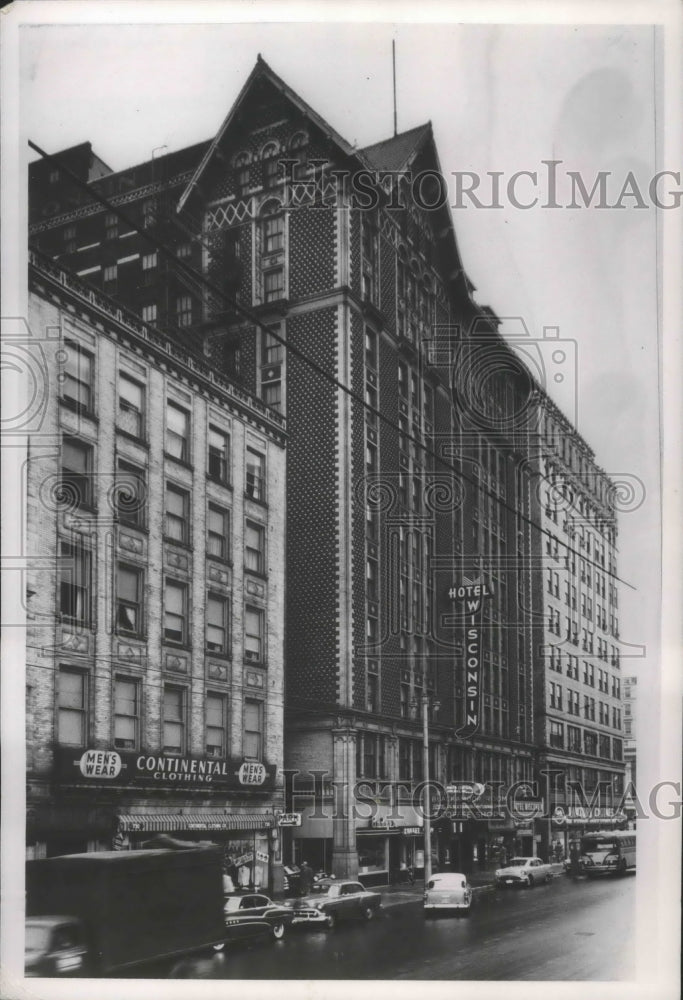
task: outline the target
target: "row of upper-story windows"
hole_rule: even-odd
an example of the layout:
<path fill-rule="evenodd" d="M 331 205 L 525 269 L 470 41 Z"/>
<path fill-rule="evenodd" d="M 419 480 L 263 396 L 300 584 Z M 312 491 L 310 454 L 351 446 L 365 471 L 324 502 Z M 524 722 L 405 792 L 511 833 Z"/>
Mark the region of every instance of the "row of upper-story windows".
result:
<path fill-rule="evenodd" d="M 90 745 L 92 737 L 91 729 L 94 723 L 93 684 L 91 673 L 86 669 L 60 664 L 57 677 L 56 739 L 60 745 L 85 748 Z M 135 751 L 148 746 L 145 729 L 145 692 L 143 679 L 126 674 L 116 674 L 113 679 L 112 741 L 117 750 Z M 163 684 L 161 703 L 161 751 L 166 754 L 185 754 L 189 751 L 191 732 L 189 709 L 190 687 L 179 683 Z M 206 756 L 220 759 L 229 756 L 229 696 L 225 692 L 206 690 L 203 694 L 203 749 Z M 264 748 L 264 703 L 261 699 L 245 698 L 242 710 L 242 754 L 247 759 L 262 760 Z"/>
<path fill-rule="evenodd" d="M 93 627 L 95 620 L 95 597 L 92 549 L 79 541 L 68 541 L 62 539 L 60 543 L 58 609 L 63 622 L 83 627 Z M 145 639 L 150 629 L 147 612 L 148 594 L 145 587 L 149 575 L 147 569 L 121 561 L 116 567 L 114 606 L 114 627 L 118 633 Z M 162 637 L 164 641 L 189 647 L 192 641 L 191 588 L 188 582 L 168 576 L 163 579 Z M 231 596 L 209 590 L 206 594 L 203 609 L 205 631 L 203 648 L 210 653 L 225 656 L 232 654 L 232 601 Z M 244 659 L 264 664 L 266 657 L 265 611 L 261 608 L 246 604 L 243 609 Z"/>
<path fill-rule="evenodd" d="M 620 762 L 623 758 L 623 742 L 621 738 L 613 737 L 588 730 L 583 730 L 577 726 L 560 722 L 555 720 L 549 720 L 548 741 L 550 746 L 559 749 L 566 749 L 573 752 L 584 753 L 589 756 L 610 758 Z"/>
<path fill-rule="evenodd" d="M 65 363 L 61 381 L 61 400 L 84 415 L 95 415 L 95 383 L 94 356 L 72 341 L 67 340 L 64 345 Z M 118 404 L 116 417 L 117 427 L 138 440 L 145 441 L 147 436 L 147 386 L 121 370 L 118 379 Z M 169 399 L 166 406 L 165 452 L 168 457 L 188 465 L 192 460 L 192 414 L 190 408 Z M 231 467 L 230 436 L 226 430 L 210 424 L 208 430 L 206 469 L 208 477 L 225 485 L 229 485 Z M 265 455 L 254 448 L 246 448 L 245 493 L 252 499 L 264 502 L 266 497 L 265 467 Z M 88 446 L 84 441 L 79 445 L 73 442 L 68 460 L 75 464 L 73 471 L 86 475 L 93 472 L 92 457 L 88 468 Z"/>

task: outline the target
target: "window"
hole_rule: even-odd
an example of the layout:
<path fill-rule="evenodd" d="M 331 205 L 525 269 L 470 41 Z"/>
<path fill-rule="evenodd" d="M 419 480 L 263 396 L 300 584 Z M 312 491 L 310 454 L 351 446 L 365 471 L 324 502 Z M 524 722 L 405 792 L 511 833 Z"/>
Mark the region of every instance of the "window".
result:
<path fill-rule="evenodd" d="M 207 600 L 206 617 L 206 647 L 207 651 L 224 655 L 228 653 L 229 621 L 229 603 L 227 598 L 217 594 L 209 593 Z"/>
<path fill-rule="evenodd" d="M 248 191 L 250 183 L 249 156 L 245 151 L 237 155 L 234 160 L 235 172 L 235 182 L 238 193 L 245 195 Z"/>
<path fill-rule="evenodd" d="M 225 484 L 229 482 L 229 438 L 227 434 L 214 427 L 209 427 L 208 446 L 208 474 L 212 479 Z"/>
<path fill-rule="evenodd" d="M 106 291 L 111 293 L 115 289 L 118 276 L 118 269 L 117 264 L 104 266 L 103 273 L 103 279 Z"/>
<path fill-rule="evenodd" d="M 143 227 L 148 228 L 155 224 L 155 207 L 153 199 L 147 199 L 142 203 L 143 219 Z"/>
<path fill-rule="evenodd" d="M 410 686 L 407 682 L 400 685 L 400 713 L 402 718 L 408 718 L 410 714 Z"/>
<path fill-rule="evenodd" d="M 179 754 L 183 753 L 185 748 L 185 689 L 172 686 L 165 686 L 163 696 L 163 753 Z"/>
<path fill-rule="evenodd" d="M 62 459 L 60 501 L 69 507 L 88 506 L 93 507 L 92 479 L 93 450 L 91 446 L 77 439 L 64 437 L 62 444 Z"/>
<path fill-rule="evenodd" d="M 225 560 L 229 559 L 230 550 L 229 541 L 229 511 L 210 503 L 208 510 L 207 525 L 207 554 Z"/>
<path fill-rule="evenodd" d="M 64 341 L 64 351 L 66 358 L 64 366 L 61 398 L 81 412 L 88 413 L 93 411 L 93 357 L 74 342 Z"/>
<path fill-rule="evenodd" d="M 117 629 L 138 635 L 142 633 L 143 601 L 143 573 L 141 569 L 127 566 L 119 565 L 117 569 L 116 608 L 116 623 Z"/>
<path fill-rule="evenodd" d="M 367 327 L 365 330 L 365 360 L 366 366 L 375 370 L 377 369 L 377 337 L 375 333 Z"/>
<path fill-rule="evenodd" d="M 118 216 L 113 213 L 107 213 L 105 216 L 105 239 L 109 240 L 117 238 L 118 234 Z"/>
<path fill-rule="evenodd" d="M 263 746 L 263 704 L 257 700 L 246 699 L 244 710 L 244 741 L 243 750 L 245 758 L 261 760 Z"/>
<path fill-rule="evenodd" d="M 377 600 L 378 596 L 377 584 L 378 570 L 378 564 L 376 559 L 368 558 L 366 562 L 366 591 L 368 599 L 373 600 Z"/>
<path fill-rule="evenodd" d="M 143 385 L 135 381 L 121 372 L 119 379 L 119 403 L 118 424 L 119 428 L 139 439 L 143 438 L 144 433 L 145 389 Z"/>
<path fill-rule="evenodd" d="M 263 526 L 247 520 L 245 528 L 245 568 L 251 571 L 259 573 L 264 573 L 265 569 L 265 532 Z"/>
<path fill-rule="evenodd" d="M 269 143 L 264 149 L 262 154 L 263 168 L 263 183 L 264 187 L 271 188 L 277 184 L 279 172 L 279 161 L 277 157 L 277 147 L 275 143 Z"/>
<path fill-rule="evenodd" d="M 189 440 L 190 418 L 189 412 L 173 403 L 167 402 L 166 451 L 171 457 L 185 462 L 189 461 Z"/>
<path fill-rule="evenodd" d="M 225 757 L 227 742 L 227 696 L 219 693 L 207 693 L 206 700 L 206 730 L 205 735 L 207 756 L 219 758 Z"/>
<path fill-rule="evenodd" d="M 164 636 L 165 640 L 178 643 L 185 643 L 187 636 L 187 585 L 167 579 L 165 587 L 164 616 Z"/>
<path fill-rule="evenodd" d="M 71 225 L 64 228 L 63 232 L 64 244 L 64 249 L 66 253 L 73 253 L 76 249 L 76 227 Z"/>
<path fill-rule="evenodd" d="M 88 716 L 87 707 L 87 697 L 88 693 L 87 682 L 88 678 L 85 672 L 65 667 L 60 667 L 58 681 L 58 727 L 57 738 L 59 743 L 65 745 L 84 747 L 87 741 Z"/>
<path fill-rule="evenodd" d="M 156 251 L 148 254 L 144 254 L 142 257 L 142 268 L 143 272 L 150 271 L 158 267 L 158 255 Z"/>
<path fill-rule="evenodd" d="M 569 725 L 567 728 L 568 750 L 581 753 L 581 729 L 578 727 Z"/>
<path fill-rule="evenodd" d="M 281 266 L 265 271 L 263 276 L 264 280 L 264 300 L 266 303 L 276 301 L 284 297 L 284 270 Z"/>
<path fill-rule="evenodd" d="M 560 748 L 564 747 L 564 736 L 563 732 L 564 728 L 562 723 L 551 721 L 549 725 L 549 740 L 550 746 Z"/>
<path fill-rule="evenodd" d="M 176 299 L 176 322 L 179 327 L 186 327 L 192 325 L 193 313 L 192 297 L 190 295 L 181 296 Z"/>
<path fill-rule="evenodd" d="M 115 681 L 114 698 L 114 747 L 121 749 L 137 749 L 139 745 L 139 721 L 140 717 L 139 694 L 139 682 L 135 679 L 124 677 L 117 677 Z"/>
<path fill-rule="evenodd" d="M 166 537 L 185 544 L 189 543 L 189 518 L 190 498 L 188 492 L 167 482 L 165 498 L 165 533 Z"/>
<path fill-rule="evenodd" d="M 271 332 L 267 331 L 263 334 L 261 358 L 261 395 L 265 404 L 279 412 L 283 411 L 283 383 L 284 347 Z M 282 330 L 277 330 L 278 335 L 282 336 Z"/>
<path fill-rule="evenodd" d="M 179 245 L 176 249 L 176 256 L 181 259 L 189 258 L 192 253 L 192 246 L 188 243 Z"/>
<path fill-rule="evenodd" d="M 144 322 L 149 323 L 157 322 L 157 305 L 153 303 L 142 306 L 142 318 Z"/>
<path fill-rule="evenodd" d="M 269 255 L 278 253 L 284 249 L 284 217 L 282 214 L 267 216 L 263 222 L 263 255 Z"/>
<path fill-rule="evenodd" d="M 117 465 L 117 474 L 115 498 L 116 513 L 119 520 L 128 524 L 138 527 L 145 527 L 146 499 L 146 471 L 119 458 Z"/>
<path fill-rule="evenodd" d="M 252 607 L 245 607 L 245 617 L 244 626 L 245 634 L 244 638 L 245 658 L 250 661 L 262 662 L 264 658 L 264 618 L 263 611 Z"/>
<path fill-rule="evenodd" d="M 91 552 L 80 544 L 72 544 L 61 540 L 60 547 L 60 614 L 73 623 L 90 624 L 91 616 Z"/>
<path fill-rule="evenodd" d="M 254 500 L 265 501 L 265 456 L 251 449 L 247 449 L 246 470 L 246 495 Z"/>

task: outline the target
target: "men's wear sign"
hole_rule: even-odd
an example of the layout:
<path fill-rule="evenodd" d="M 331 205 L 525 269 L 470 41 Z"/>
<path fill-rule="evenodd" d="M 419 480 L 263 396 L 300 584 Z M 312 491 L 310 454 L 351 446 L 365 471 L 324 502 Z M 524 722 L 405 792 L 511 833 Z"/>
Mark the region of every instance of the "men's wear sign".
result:
<path fill-rule="evenodd" d="M 228 758 L 224 759 L 147 754 L 105 749 L 82 750 L 60 747 L 55 749 L 55 773 L 58 781 L 65 784 L 93 785 L 109 783 L 162 788 L 177 787 L 209 787 L 214 789 L 251 790 L 273 790 L 275 782 L 275 766 L 259 762 Z"/>

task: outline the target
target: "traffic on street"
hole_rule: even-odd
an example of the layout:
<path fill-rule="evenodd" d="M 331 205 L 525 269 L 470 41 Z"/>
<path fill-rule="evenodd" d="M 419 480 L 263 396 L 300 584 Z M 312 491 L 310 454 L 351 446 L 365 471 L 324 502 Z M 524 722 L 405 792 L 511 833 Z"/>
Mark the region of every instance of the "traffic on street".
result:
<path fill-rule="evenodd" d="M 559 875 L 531 890 L 512 892 L 492 886 L 474 893 L 470 912 L 447 911 L 425 920 L 422 885 L 382 893 L 382 905 L 371 922 L 346 920 L 330 930 L 323 926 L 291 928 L 285 939 L 237 950 L 227 949 L 209 959 L 198 959 L 177 973 L 192 978 L 225 979 L 314 979 L 517 980 L 627 980 L 635 976 L 635 879 L 632 875 L 610 880 L 590 880 Z"/>

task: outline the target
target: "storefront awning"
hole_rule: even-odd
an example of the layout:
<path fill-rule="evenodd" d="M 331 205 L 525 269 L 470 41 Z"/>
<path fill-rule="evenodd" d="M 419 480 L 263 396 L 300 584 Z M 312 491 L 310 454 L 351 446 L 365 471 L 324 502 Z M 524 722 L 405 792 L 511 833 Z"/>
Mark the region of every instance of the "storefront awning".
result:
<path fill-rule="evenodd" d="M 200 831 L 238 831 L 272 829 L 275 822 L 273 815 L 256 813 L 242 814 L 232 814 L 219 810 L 205 809 L 182 813 L 157 810 L 152 813 L 134 813 L 120 814 L 118 818 L 119 827 L 122 832 L 163 832 Z"/>

